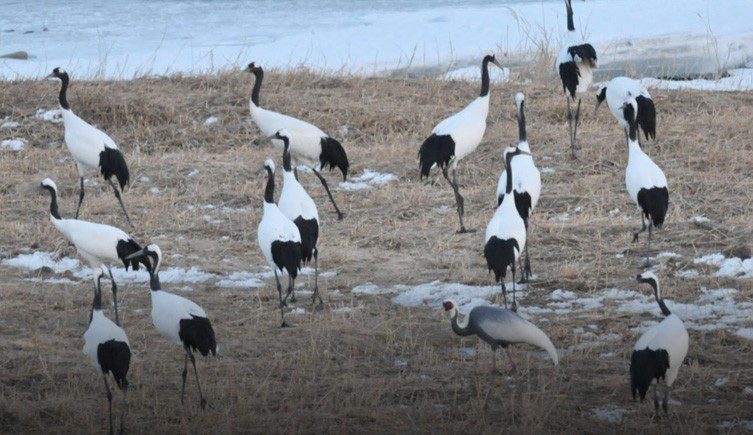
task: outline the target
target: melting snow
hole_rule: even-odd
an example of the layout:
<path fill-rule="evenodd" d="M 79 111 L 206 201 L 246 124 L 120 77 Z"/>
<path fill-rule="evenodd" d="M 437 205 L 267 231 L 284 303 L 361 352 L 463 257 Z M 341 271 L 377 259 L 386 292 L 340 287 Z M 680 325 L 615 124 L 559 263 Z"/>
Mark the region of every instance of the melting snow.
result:
<path fill-rule="evenodd" d="M 351 177 L 349 181 L 342 182 L 338 185 L 345 190 L 356 190 L 369 189 L 376 185 L 381 185 L 399 179 L 396 175 L 388 173 L 381 173 L 365 169 L 362 175 L 355 177 Z"/>
<path fill-rule="evenodd" d="M 554 173 L 557 171 L 553 168 L 549 167 L 544 167 L 542 168 L 541 168 L 540 172 L 544 174 L 549 174 Z"/>
<path fill-rule="evenodd" d="M 687 89 L 717 91 L 740 91 L 753 90 L 753 70 L 745 68 L 733 69 L 728 70 L 729 76 L 716 80 L 710 80 L 702 79 L 675 81 L 671 80 L 664 80 L 653 78 L 645 78 L 641 79 L 642 84 L 648 87 L 662 89 Z"/>
<path fill-rule="evenodd" d="M 19 127 L 19 123 L 14 121 L 5 121 L 0 125 L 0 129 L 11 129 Z"/>
<path fill-rule="evenodd" d="M 681 278 L 690 279 L 695 278 L 699 276 L 699 274 L 698 270 L 694 269 L 687 269 L 685 270 L 680 270 L 675 273 L 675 276 Z"/>
<path fill-rule="evenodd" d="M 7 139 L 0 142 L 0 149 L 14 151 L 19 151 L 23 150 L 28 143 L 28 141 L 22 138 L 16 138 L 12 139 Z"/>
<path fill-rule="evenodd" d="M 62 123 L 62 113 L 61 109 L 52 109 L 48 110 L 42 109 L 38 109 L 34 116 L 37 119 L 54 123 Z"/>
<path fill-rule="evenodd" d="M 614 407 L 608 408 L 594 408 L 590 410 L 590 414 L 592 418 L 602 421 L 612 423 L 620 423 L 625 415 L 631 413 L 629 409 Z"/>
<path fill-rule="evenodd" d="M 750 258 L 743 260 L 737 257 L 727 258 L 721 253 L 714 253 L 697 258 L 693 260 L 694 264 L 700 264 L 719 267 L 719 268 L 715 274 L 718 277 L 734 277 L 741 279 L 753 278 L 753 258 Z"/>
<path fill-rule="evenodd" d="M 753 340 L 753 328 L 740 328 L 734 333 L 738 336 L 749 340 Z M 750 394 L 753 394 L 753 389 L 751 389 Z M 748 389 L 747 387 L 746 390 Z"/>
<path fill-rule="evenodd" d="M 696 223 L 706 223 L 710 222 L 710 219 L 702 215 L 697 215 L 699 216 L 695 216 L 689 219 L 689 221 Z"/>
<path fill-rule="evenodd" d="M 547 220 L 557 222 L 562 222 L 571 221 L 571 214 L 566 212 L 559 215 L 551 217 Z"/>
<path fill-rule="evenodd" d="M 222 279 L 217 283 L 221 287 L 239 287 L 244 288 L 253 287 L 261 287 L 265 284 L 260 280 L 259 274 L 248 272 L 233 272 L 227 277 Z"/>
<path fill-rule="evenodd" d="M 714 386 L 717 387 L 721 387 L 727 384 L 728 382 L 728 378 L 724 377 L 723 378 L 719 378 L 714 382 Z"/>
<path fill-rule="evenodd" d="M 209 116 L 204 122 L 204 125 L 211 125 L 217 123 L 219 119 L 217 116 L 211 115 L 213 116 Z"/>

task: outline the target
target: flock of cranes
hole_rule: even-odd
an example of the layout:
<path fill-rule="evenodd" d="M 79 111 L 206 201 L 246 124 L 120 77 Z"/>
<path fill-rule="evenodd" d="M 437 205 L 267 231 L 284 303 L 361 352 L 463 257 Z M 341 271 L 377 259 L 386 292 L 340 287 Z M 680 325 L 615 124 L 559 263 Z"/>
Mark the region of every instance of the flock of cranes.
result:
<path fill-rule="evenodd" d="M 108 403 L 111 433 L 113 429 L 112 394 L 107 376 L 111 375 L 124 394 L 120 425 L 123 431 L 131 354 L 128 338 L 121 327 L 117 304 L 117 286 L 110 267 L 119 262 L 132 271 L 144 267 L 149 273 L 153 324 L 161 335 L 184 349 L 181 396 L 183 401 L 189 359 L 192 365 L 201 407 L 206 406 L 195 361 L 195 352 L 205 356 L 218 353 L 216 337 L 207 313 L 193 301 L 162 290 L 159 275 L 163 254 L 156 244 L 141 245 L 119 228 L 78 219 L 84 196 L 84 176 L 96 170 L 110 184 L 130 227 L 134 228 L 120 194 L 130 180 L 127 164 L 116 143 L 106 134 L 75 115 L 66 98 L 70 77 L 58 67 L 50 74 L 61 81 L 59 98 L 67 146 L 76 163 L 81 183 L 76 216 L 68 220 L 59 214 L 57 184 L 47 177 L 40 185 L 50 193 L 50 221 L 91 267 L 94 290 L 89 326 L 84 336 L 84 351 L 103 375 Z M 262 67 L 251 62 L 246 70 L 256 77 L 249 105 L 252 121 L 282 154 L 283 184 L 278 203 L 274 201 L 276 164 L 272 158 L 263 163 L 267 175 L 262 218 L 258 226 L 258 245 L 275 276 L 282 327 L 286 327 L 285 310 L 288 301 L 295 301 L 295 281 L 303 264 L 313 261 L 316 270 L 312 303 L 324 304 L 318 290 L 319 218 L 317 206 L 298 180 L 297 165 L 308 166 L 322 183 L 339 219 L 344 218 L 320 169 L 340 169 L 344 180 L 351 164 L 341 143 L 310 123 L 260 107 L 260 93 L 264 75 Z M 453 331 L 462 336 L 476 335 L 493 347 L 492 370 L 496 371 L 496 349 L 505 348 L 514 371 L 515 366 L 507 346 L 523 342 L 545 349 L 555 366 L 559 361 L 556 348 L 543 331 L 517 313 L 516 278 L 519 264 L 522 283 L 532 278 L 527 242 L 530 217 L 537 205 L 543 186 L 526 133 L 525 96 L 519 92 L 515 97 L 519 142 L 503 149 L 504 163 L 494 199 L 497 209 L 487 225 L 483 252 L 489 270 L 500 285 L 504 307 L 478 306 L 463 316 L 456 302 L 447 299 L 442 305 L 449 314 Z M 648 92 L 635 80 L 619 76 L 600 88 L 596 95 L 596 109 L 604 102 L 625 131 L 628 153 L 626 189 L 640 211 L 643 226 L 634 232 L 634 242 L 647 228 L 649 249 L 653 227 L 661 228 L 667 211 L 669 194 L 665 174 L 642 149 L 637 132 L 642 129 L 647 140 L 656 138 L 656 110 Z M 421 145 L 418 154 L 420 178 L 427 177 L 436 166 L 453 190 L 461 233 L 474 232 L 463 224 L 465 202 L 456 179 L 457 164 L 477 148 L 484 136 L 489 108 L 489 63 L 502 68 L 492 52 L 482 59 L 480 95 L 462 110 L 439 123 Z M 646 332 L 636 344 L 630 363 L 631 387 L 642 399 L 655 379 L 654 401 L 658 413 L 657 385 L 662 379 L 666 388 L 662 407 L 666 413 L 669 389 L 688 350 L 688 335 L 680 319 L 668 310 L 661 295 L 658 278 L 651 271 L 638 275 L 638 282 L 650 284 L 665 320 Z M 568 33 L 556 64 L 566 98 L 571 154 L 575 156 L 582 95 L 589 89 L 597 63 L 596 49 L 576 37 L 570 0 L 566 0 Z M 106 275 L 110 278 L 115 319 L 114 323 L 102 311 L 101 279 Z M 505 281 L 509 270 L 512 276 L 512 304 L 508 305 Z M 289 278 L 285 291 L 281 283 L 284 274 Z"/>

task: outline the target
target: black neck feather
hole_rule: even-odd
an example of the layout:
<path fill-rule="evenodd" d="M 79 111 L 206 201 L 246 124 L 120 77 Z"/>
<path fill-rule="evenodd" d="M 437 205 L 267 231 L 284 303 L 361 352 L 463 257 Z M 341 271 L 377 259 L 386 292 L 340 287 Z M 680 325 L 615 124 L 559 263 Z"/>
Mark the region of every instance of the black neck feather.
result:
<path fill-rule="evenodd" d="M 52 187 L 48 186 L 44 186 L 45 189 L 49 191 L 51 196 L 50 213 L 55 219 L 61 219 L 59 212 L 56 191 Z"/>
<path fill-rule="evenodd" d="M 251 97 L 253 104 L 259 107 L 259 99 L 260 91 L 263 80 L 264 73 L 262 67 L 257 68 L 252 71 L 256 78 L 254 86 L 252 93 L 252 97 Z"/>
<path fill-rule="evenodd" d="M 95 292 L 92 304 L 92 310 L 101 310 L 102 308 L 101 288 L 100 286 L 99 277 L 95 288 Z"/>
<path fill-rule="evenodd" d="M 505 155 L 506 171 L 506 195 L 512 194 L 513 182 L 513 178 L 512 171 L 511 162 L 514 156 L 514 152 L 510 152 Z"/>
<path fill-rule="evenodd" d="M 61 82 L 61 88 L 59 94 L 59 103 L 62 108 L 67 110 L 71 109 L 67 101 L 67 97 L 66 95 L 69 82 L 69 78 L 67 74 L 63 74 L 60 76 Z"/>
<path fill-rule="evenodd" d="M 662 297 L 661 299 L 658 294 L 658 285 L 654 279 L 650 279 L 647 281 L 654 291 L 655 298 L 660 308 L 663 315 L 668 317 L 671 313 L 664 301 Z"/>
<path fill-rule="evenodd" d="M 521 101 L 520 108 L 519 106 L 517 119 L 518 123 L 519 135 L 519 143 L 526 142 L 526 127 L 525 120 L 524 107 L 525 101 Z"/>
<path fill-rule="evenodd" d="M 287 172 L 293 171 L 292 170 L 291 159 L 291 155 L 289 149 L 289 140 L 287 137 L 283 137 L 282 139 L 284 143 L 283 162 L 283 169 Z"/>
<path fill-rule="evenodd" d="M 150 270 L 150 289 L 153 291 L 157 291 L 161 290 L 161 286 L 158 273 L 154 273 Z"/>
<path fill-rule="evenodd" d="M 568 0 L 567 5 L 567 26 L 568 31 L 573 31 L 575 30 L 573 17 L 573 11 L 570 3 L 569 0 Z"/>
<path fill-rule="evenodd" d="M 265 202 L 270 203 L 274 203 L 274 174 L 271 168 L 266 168 L 268 174 L 268 178 L 265 191 L 264 198 Z"/>
<path fill-rule="evenodd" d="M 485 57 L 482 63 L 482 79 L 481 84 L 480 97 L 488 96 L 489 91 L 489 85 L 490 81 L 489 74 L 489 60 Z"/>

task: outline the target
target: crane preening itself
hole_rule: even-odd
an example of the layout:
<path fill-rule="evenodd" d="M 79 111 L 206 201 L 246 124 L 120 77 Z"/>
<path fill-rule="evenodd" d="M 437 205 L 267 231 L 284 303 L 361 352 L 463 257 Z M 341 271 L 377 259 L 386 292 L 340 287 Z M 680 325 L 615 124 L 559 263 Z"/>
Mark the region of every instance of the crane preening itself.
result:
<path fill-rule="evenodd" d="M 183 403 L 187 373 L 187 366 L 189 359 L 193 367 L 200 399 L 200 407 L 205 409 L 207 402 L 203 395 L 196 366 L 194 352 L 198 351 L 202 356 L 206 356 L 210 353 L 217 355 L 217 345 L 214 331 L 205 311 L 199 305 L 188 299 L 162 290 L 159 278 L 159 270 L 162 259 L 161 249 L 156 244 L 151 244 L 140 251 L 130 255 L 128 259 L 144 258 L 150 277 L 150 282 L 153 324 L 163 337 L 182 347 L 185 353 L 184 364 L 182 375 L 181 403 Z"/>
<path fill-rule="evenodd" d="M 273 136 L 279 131 L 283 129 L 291 133 L 290 152 L 294 166 L 301 164 L 311 168 L 322 184 L 337 213 L 338 220 L 342 220 L 344 215 L 337 206 L 326 181 L 319 171 L 328 168 L 332 169 L 337 168 L 342 172 L 344 181 L 347 177 L 349 162 L 347 155 L 341 143 L 310 123 L 286 115 L 262 108 L 259 100 L 264 74 L 262 67 L 251 62 L 245 70 L 255 75 L 255 82 L 249 106 L 252 119 L 265 136 Z M 279 151 L 283 152 L 283 142 L 279 139 L 272 139 L 272 143 Z"/>
<path fill-rule="evenodd" d="M 643 402 L 650 386 L 654 382 L 654 400 L 655 414 L 659 414 L 659 406 L 658 385 L 663 379 L 664 383 L 664 396 L 662 402 L 663 413 L 668 414 L 669 392 L 671 386 L 677 378 L 678 372 L 688 351 L 689 337 L 682 321 L 676 314 L 672 314 L 666 305 L 662 296 L 657 276 L 652 272 L 645 272 L 637 277 L 638 282 L 647 284 L 652 287 L 655 298 L 664 317 L 662 321 L 652 327 L 641 336 L 635 345 L 631 356 L 630 369 L 631 389 L 634 400 L 638 395 Z"/>
<path fill-rule="evenodd" d="M 61 86 L 59 100 L 65 132 L 64 136 L 67 147 L 76 163 L 80 179 L 79 199 L 75 218 L 78 219 L 84 196 L 84 177 L 89 171 L 98 170 L 111 187 L 131 228 L 134 228 L 121 197 L 121 192 L 129 184 L 130 178 L 129 170 L 124 157 L 117 145 L 107 134 L 88 123 L 73 113 L 67 100 L 67 90 L 69 83 L 69 74 L 60 68 L 55 68 L 48 77 L 61 79 Z M 119 187 L 113 182 L 113 176 L 117 180 Z"/>
<path fill-rule="evenodd" d="M 463 222 L 464 210 L 464 198 L 460 193 L 456 178 L 456 171 L 458 163 L 477 148 L 484 136 L 489 108 L 489 62 L 503 69 L 491 52 L 483 58 L 481 66 L 481 88 L 479 96 L 460 111 L 445 119 L 435 126 L 430 135 L 422 144 L 418 153 L 419 161 L 420 178 L 428 177 L 432 168 L 438 166 L 442 171 L 444 177 L 452 188 L 454 193 L 460 225 L 459 233 L 473 232 L 475 230 L 467 230 Z M 448 175 L 448 169 L 452 171 L 452 181 Z"/>
<path fill-rule="evenodd" d="M 469 313 L 465 315 L 463 320 L 458 319 L 460 314 L 458 305 L 453 300 L 445 300 L 442 307 L 448 312 L 452 328 L 457 335 L 464 336 L 475 335 L 492 347 L 492 373 L 497 373 L 496 358 L 496 352 L 499 347 L 505 349 L 513 372 L 517 371 L 516 366 L 510 354 L 508 347 L 513 344 L 526 343 L 541 348 L 547 352 L 555 365 L 558 365 L 558 355 L 556 349 L 547 335 L 536 326 L 516 313 L 507 309 L 490 306 L 476 306 Z"/>
<path fill-rule="evenodd" d="M 629 125 L 623 114 L 624 107 L 634 99 L 636 104 L 636 120 L 638 125 L 643 132 L 647 140 L 651 140 L 655 139 L 656 131 L 656 109 L 653 101 L 647 89 L 639 81 L 626 77 L 616 77 L 611 80 L 598 91 L 596 95 L 597 100 L 594 112 L 594 114 L 605 100 L 611 113 L 623 128 L 627 134 Z"/>
<path fill-rule="evenodd" d="M 50 210 L 50 220 L 59 232 L 76 247 L 78 254 L 88 262 L 93 271 L 95 285 L 98 286 L 103 273 L 102 266 L 106 267 L 110 277 L 117 324 L 120 324 L 117 301 L 117 287 L 111 269 L 111 263 L 122 262 L 126 269 L 130 267 L 135 271 L 139 269 L 139 264 L 144 260 L 134 259 L 129 259 L 130 254 L 141 250 L 141 246 L 122 230 L 111 226 L 75 219 L 62 219 L 58 208 L 57 187 L 53 180 L 47 178 L 41 182 L 41 187 L 49 192 L 51 197 Z"/>
<path fill-rule="evenodd" d="M 576 157 L 575 150 L 580 113 L 581 100 L 579 96 L 587 91 L 593 80 L 593 70 L 597 68 L 597 55 L 593 46 L 585 41 L 575 32 L 571 0 L 565 0 L 567 12 L 567 32 L 563 39 L 563 45 L 556 61 L 557 71 L 561 80 L 564 92 L 567 98 L 568 110 L 567 114 L 570 138 L 570 146 L 572 157 Z M 573 116 L 572 105 L 577 97 L 578 102 L 576 111 Z"/>

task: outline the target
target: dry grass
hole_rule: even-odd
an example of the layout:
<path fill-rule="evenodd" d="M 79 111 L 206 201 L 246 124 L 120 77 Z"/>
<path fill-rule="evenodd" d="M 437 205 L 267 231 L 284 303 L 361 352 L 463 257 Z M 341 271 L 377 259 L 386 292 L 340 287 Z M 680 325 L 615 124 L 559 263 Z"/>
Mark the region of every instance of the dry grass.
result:
<path fill-rule="evenodd" d="M 345 314 L 328 309 L 308 316 L 290 316 L 295 328 L 279 330 L 272 287 L 250 290 L 221 288 L 212 283 L 195 285 L 190 297 L 208 309 L 222 347 L 219 357 L 198 361 L 211 409 L 199 411 L 191 383 L 185 408 L 178 402 L 181 351 L 158 336 L 151 324 L 147 286 L 123 287 L 121 316 L 133 348 L 128 426 L 132 432 L 500 432 L 593 432 L 646 430 L 697 433 L 715 431 L 719 421 L 753 420 L 753 398 L 741 392 L 753 383 L 751 344 L 728 331 L 691 332 L 691 348 L 673 392 L 672 418 L 653 423 L 651 405 L 631 403 L 627 379 L 629 354 L 636 336 L 627 329 L 656 317 L 597 312 L 589 319 L 553 315 L 543 327 L 560 350 L 579 343 L 572 329 L 590 323 L 623 338 L 596 348 L 569 352 L 555 369 L 527 346 L 514 349 L 521 370 L 514 378 L 487 375 L 489 352 L 480 344 L 476 356 L 460 356 L 458 349 L 478 342 L 454 336 L 442 311 L 431 308 L 408 309 L 393 305 L 387 297 L 363 297 L 349 292 L 356 284 L 417 284 L 435 280 L 479 284 L 491 283 L 482 255 L 483 230 L 492 213 L 502 147 L 517 140 L 512 96 L 519 90 L 526 92 L 530 141 L 539 165 L 557 170 L 544 176 L 543 196 L 533 219 L 531 249 L 534 272 L 540 277 L 523 304 L 541 304 L 552 289 L 565 288 L 587 295 L 610 287 L 632 288 L 643 251 L 630 243 L 629 231 L 639 220 L 624 189 L 625 148 L 621 133 L 606 109 L 593 118 L 590 99 L 586 102 L 579 161 L 568 159 L 563 99 L 556 84 L 496 86 L 485 141 L 463 164 L 459 177 L 466 200 L 466 223 L 480 232 L 457 236 L 452 193 L 446 184 L 417 181 L 416 151 L 434 124 L 476 96 L 476 85 L 421 79 L 375 79 L 326 77 L 308 73 L 269 74 L 261 98 L 266 106 L 311 121 L 335 136 L 342 125 L 350 126 L 344 141 L 356 175 L 365 168 L 397 174 L 401 180 L 367 191 L 335 192 L 347 220 L 337 222 L 322 190 L 311 175 L 302 175 L 323 216 L 322 269 L 338 271 L 336 276 L 324 280 L 328 307 L 362 307 Z M 154 240 L 167 252 L 166 266 L 192 266 L 219 273 L 260 268 L 263 261 L 255 240 L 264 180 L 259 170 L 266 156 L 278 157 L 247 119 L 252 80 L 245 74 L 189 78 L 154 78 L 123 82 L 72 82 L 69 103 L 83 118 L 104 128 L 124 149 L 135 180 L 125 200 L 139 229 L 133 234 L 139 241 Z M 657 233 L 655 249 L 677 252 L 689 258 L 750 242 L 753 93 L 654 92 L 661 115 L 658 142 L 647 147 L 670 179 L 671 209 L 665 229 Z M 92 284 L 54 285 L 28 281 L 20 270 L 1 266 L 0 339 L 0 428 L 5 432 L 97 432 L 105 428 L 106 412 L 100 377 L 80 353 Z M 1 153 L 0 254 L 5 257 L 36 249 L 76 255 L 48 222 L 48 198 L 29 188 L 50 175 L 61 189 L 63 215 L 74 212 L 77 184 L 74 166 L 62 144 L 63 127 L 32 119 L 37 108 L 56 106 L 57 82 L 32 81 L 2 84 L 0 114 L 21 122 L 21 128 L 1 135 L 28 138 L 31 145 L 21 154 Z M 661 273 L 668 298 L 689 303 L 698 297 L 700 287 L 737 287 L 743 300 L 753 300 L 750 282 L 704 276 L 691 280 L 673 278 L 679 262 Z M 125 226 L 110 191 L 89 188 L 82 218 Z M 221 215 L 222 223 L 206 222 L 186 206 L 208 204 L 252 208 L 252 213 Z M 620 425 L 590 419 L 589 410 L 612 405 L 633 410 Z M 713 219 L 708 226 L 696 226 L 687 220 L 700 213 Z M 608 216 L 615 207 L 633 216 L 629 221 Z M 567 223 L 548 220 L 566 211 L 573 215 Z M 202 124 L 209 114 L 222 117 L 213 127 Z M 408 357 L 408 367 L 395 367 L 395 357 Z M 722 388 L 712 385 L 721 376 L 730 379 Z M 614 352 L 614 358 L 598 357 L 603 352 Z M 445 204 L 449 213 L 434 211 Z"/>

